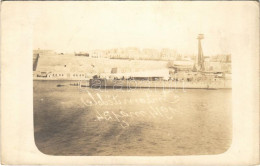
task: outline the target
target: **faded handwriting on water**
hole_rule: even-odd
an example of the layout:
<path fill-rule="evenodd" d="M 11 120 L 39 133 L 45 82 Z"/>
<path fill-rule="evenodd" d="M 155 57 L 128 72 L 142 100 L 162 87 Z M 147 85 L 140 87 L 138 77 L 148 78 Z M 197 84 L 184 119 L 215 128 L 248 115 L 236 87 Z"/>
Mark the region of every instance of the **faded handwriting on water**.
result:
<path fill-rule="evenodd" d="M 126 128 L 130 126 L 130 122 L 127 120 L 133 120 L 139 118 L 145 119 L 149 119 L 162 118 L 162 120 L 169 119 L 173 119 L 172 114 L 174 110 L 173 108 L 169 107 L 159 106 L 161 107 L 149 107 L 149 109 L 144 111 L 132 111 L 128 112 L 124 111 L 120 111 L 117 113 L 116 113 L 113 111 L 101 111 L 95 110 L 96 114 L 96 117 L 98 121 L 99 121 L 118 122 L 122 128 Z"/>
<path fill-rule="evenodd" d="M 144 104 L 163 103 L 171 103 L 171 104 L 175 103 L 179 101 L 179 96 L 175 95 L 172 97 L 170 101 L 163 97 L 158 97 L 158 98 L 147 96 L 143 97 L 127 98 L 120 98 L 120 96 L 118 95 L 107 95 L 104 97 L 98 93 L 94 94 L 87 92 L 88 94 L 87 96 L 83 96 L 81 97 L 81 101 L 84 105 L 85 106 L 89 107 L 94 106 L 104 106 L 123 105 L 140 104 Z"/>
<path fill-rule="evenodd" d="M 85 107 L 92 107 L 91 111 L 94 111 L 96 117 L 96 121 L 101 122 L 115 122 L 119 124 L 122 128 L 126 128 L 130 126 L 132 121 L 139 120 L 151 120 L 153 119 L 168 120 L 173 118 L 172 115 L 175 109 L 171 106 L 179 101 L 179 95 L 173 95 L 170 100 L 163 96 L 157 97 L 152 97 L 149 94 L 143 95 L 141 97 L 127 98 L 120 97 L 119 95 L 115 95 L 95 93 L 90 93 L 88 90 L 87 95 L 81 96 L 81 101 Z M 142 105 L 144 106 L 142 110 L 135 110 L 133 107 L 133 111 L 129 111 L 129 107 L 132 105 L 134 106 L 138 105 L 138 107 Z M 112 111 L 110 110 L 114 108 L 115 110 Z M 117 108 L 112 107 L 112 106 L 116 106 Z"/>

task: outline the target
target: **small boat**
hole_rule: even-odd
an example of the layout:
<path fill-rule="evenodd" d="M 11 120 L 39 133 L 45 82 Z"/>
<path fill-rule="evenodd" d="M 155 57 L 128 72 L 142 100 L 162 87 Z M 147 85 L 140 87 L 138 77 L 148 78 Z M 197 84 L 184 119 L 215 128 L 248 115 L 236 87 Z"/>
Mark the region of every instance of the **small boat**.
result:
<path fill-rule="evenodd" d="M 57 87 L 61 87 L 66 85 L 58 84 Z"/>

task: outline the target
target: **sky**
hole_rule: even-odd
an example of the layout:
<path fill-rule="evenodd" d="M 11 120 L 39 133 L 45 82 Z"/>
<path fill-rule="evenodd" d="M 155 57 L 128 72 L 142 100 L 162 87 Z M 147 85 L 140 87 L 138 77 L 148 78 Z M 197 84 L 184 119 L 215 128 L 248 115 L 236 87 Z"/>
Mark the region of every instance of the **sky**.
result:
<path fill-rule="evenodd" d="M 197 35 L 203 33 L 205 38 L 202 42 L 203 51 L 205 55 L 218 54 L 232 54 L 238 47 L 232 45 L 239 39 L 238 34 L 246 31 L 251 26 L 244 26 L 242 20 L 251 17 L 251 13 L 244 10 L 248 9 L 240 3 L 198 2 L 182 1 L 167 1 L 161 2 L 151 1 L 147 2 L 143 1 L 139 2 L 135 1 L 121 2 L 106 2 L 102 1 L 82 2 L 65 2 L 60 5 L 53 3 L 44 3 L 38 6 L 34 9 L 35 13 L 33 25 L 34 49 L 51 49 L 61 52 L 73 52 L 86 51 L 96 49 L 122 48 L 127 47 L 150 48 L 157 48 L 155 49 L 167 48 L 174 49 L 183 54 L 197 54 L 198 46 Z"/>

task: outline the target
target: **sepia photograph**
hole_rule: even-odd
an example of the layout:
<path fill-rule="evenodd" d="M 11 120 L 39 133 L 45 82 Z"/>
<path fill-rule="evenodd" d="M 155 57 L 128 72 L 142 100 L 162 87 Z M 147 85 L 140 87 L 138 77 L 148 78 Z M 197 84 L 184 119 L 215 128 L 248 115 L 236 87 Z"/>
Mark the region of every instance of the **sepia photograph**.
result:
<path fill-rule="evenodd" d="M 232 32 L 228 27 L 233 23 L 228 20 L 220 20 L 230 11 L 226 8 L 212 4 L 205 7 L 197 3 L 181 3 L 171 2 L 149 3 L 110 3 L 106 5 L 91 2 L 82 4 L 75 4 L 73 13 L 67 10 L 66 6 L 51 12 L 42 10 L 34 24 L 33 41 L 33 67 L 33 110 L 34 138 L 37 148 L 43 153 L 48 155 L 69 156 L 160 156 L 195 155 L 211 155 L 222 154 L 228 150 L 232 142 L 232 58 L 234 51 L 232 45 L 235 41 L 232 37 Z M 43 7 L 48 8 L 51 4 Z"/>
<path fill-rule="evenodd" d="M 217 165 L 222 166 L 253 165 L 259 164 L 259 62 L 259 2 L 251 1 L 3 1 L 1 5 L 1 84 L 1 164 L 6 165 L 177 165 L 186 166 Z"/>

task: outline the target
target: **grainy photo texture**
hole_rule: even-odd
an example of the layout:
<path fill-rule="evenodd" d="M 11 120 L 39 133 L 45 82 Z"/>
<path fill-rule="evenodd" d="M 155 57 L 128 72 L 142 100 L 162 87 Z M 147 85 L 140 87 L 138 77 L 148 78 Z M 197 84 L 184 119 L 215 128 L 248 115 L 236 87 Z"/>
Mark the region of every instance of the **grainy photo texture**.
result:
<path fill-rule="evenodd" d="M 186 155 L 211 155 L 224 153 L 230 147 L 232 140 L 232 58 L 233 54 L 231 32 L 228 28 L 232 23 L 229 19 L 223 19 L 229 11 L 225 7 L 209 5 L 205 6 L 189 3 L 176 3 L 170 2 L 150 3 L 139 5 L 135 3 L 113 3 L 106 6 L 93 3 L 75 4 L 73 12 L 68 11 L 66 7 L 51 12 L 43 10 L 34 24 L 33 63 L 33 99 L 34 121 L 34 135 L 37 148 L 45 154 L 54 155 L 74 156 L 78 155 L 87 156 L 163 156 Z"/>

